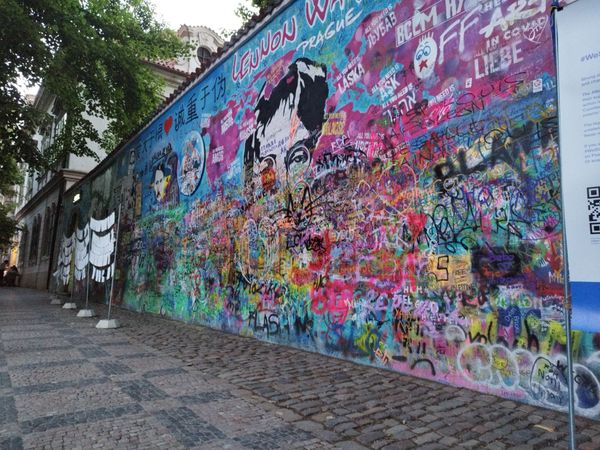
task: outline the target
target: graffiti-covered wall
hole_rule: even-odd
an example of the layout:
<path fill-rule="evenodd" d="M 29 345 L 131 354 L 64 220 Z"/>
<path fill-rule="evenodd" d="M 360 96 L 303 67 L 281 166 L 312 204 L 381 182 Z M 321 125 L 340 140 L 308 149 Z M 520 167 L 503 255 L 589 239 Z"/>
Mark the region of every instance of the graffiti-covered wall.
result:
<path fill-rule="evenodd" d="M 91 180 L 81 204 L 83 216 L 101 218 L 122 203 L 115 293 L 124 307 L 164 315 L 282 344 L 291 345 L 523 401 L 559 408 L 566 408 L 565 339 L 563 328 L 563 286 L 555 72 L 549 0 L 371 0 L 299 0 L 290 2 L 249 39 L 235 48 L 121 151 L 111 167 Z M 575 335 L 577 412 L 596 417 L 600 416 L 598 335 L 580 333 Z"/>

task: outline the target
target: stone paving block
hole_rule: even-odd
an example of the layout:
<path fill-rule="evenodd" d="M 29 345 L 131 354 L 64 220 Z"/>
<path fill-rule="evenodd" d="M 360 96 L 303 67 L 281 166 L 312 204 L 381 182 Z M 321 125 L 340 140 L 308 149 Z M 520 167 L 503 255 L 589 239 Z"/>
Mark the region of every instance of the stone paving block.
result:
<path fill-rule="evenodd" d="M 480 448 L 483 446 L 482 443 L 477 440 L 473 439 L 461 442 L 458 448 L 464 448 L 468 449 L 475 448 Z"/>
<path fill-rule="evenodd" d="M 224 391 L 218 392 L 205 392 L 192 395 L 186 395 L 177 397 L 180 402 L 185 405 L 190 404 L 201 404 L 210 402 L 226 400 L 230 399 L 235 398 L 231 393 Z"/>
<path fill-rule="evenodd" d="M 134 380 L 117 383 L 123 392 L 130 396 L 133 400 L 140 401 L 149 401 L 161 399 L 168 397 L 166 393 L 152 384 L 152 383 L 143 379 L 138 380 Z"/>
<path fill-rule="evenodd" d="M 246 448 L 250 449 L 263 450 L 285 448 L 291 444 L 297 442 L 313 439 L 313 434 L 290 425 L 282 427 L 276 428 L 268 432 L 251 433 L 234 439 Z"/>
<path fill-rule="evenodd" d="M 83 356 L 88 359 L 101 358 L 108 357 L 111 355 L 99 347 L 93 346 L 91 347 L 78 347 L 77 349 L 81 354 Z"/>
<path fill-rule="evenodd" d="M 115 343 L 114 345 L 110 344 L 103 344 L 99 346 L 112 357 L 120 358 L 125 359 L 129 359 L 131 355 L 136 355 L 140 353 L 140 348 L 131 345 L 127 345 L 122 343 Z"/>
<path fill-rule="evenodd" d="M 9 396 L 0 397 L 0 425 L 2 425 L 17 421 L 17 412 L 14 398 Z"/>
<path fill-rule="evenodd" d="M 439 443 L 446 447 L 447 448 L 452 448 L 461 441 L 456 437 L 446 436 L 439 438 Z"/>
<path fill-rule="evenodd" d="M 157 420 L 170 431 L 173 436 L 183 445 L 190 447 L 212 441 L 216 439 L 223 439 L 226 437 L 224 433 L 212 425 L 202 420 L 192 411 L 185 407 L 175 409 L 159 411 L 154 414 Z"/>
<path fill-rule="evenodd" d="M 80 334 L 78 327 L 82 326 L 82 321 L 78 320 L 79 321 L 68 321 L 66 322 L 67 326 L 65 327 L 60 328 L 59 330 L 62 335 L 69 336 L 79 336 Z M 74 315 L 70 319 L 74 319 Z"/>
<path fill-rule="evenodd" d="M 151 370 L 144 373 L 143 376 L 145 378 L 149 378 L 162 377 L 166 376 L 170 377 L 174 375 L 179 375 L 187 373 L 185 369 L 178 367 L 171 368 L 161 369 L 155 370 Z"/>
<path fill-rule="evenodd" d="M 280 417 L 284 420 L 290 422 L 294 422 L 299 420 L 303 418 L 302 417 L 291 410 L 283 408 L 278 408 L 275 412 L 276 415 Z"/>
<path fill-rule="evenodd" d="M 205 378 L 197 373 L 182 372 L 184 373 L 161 377 L 152 377 L 151 380 L 152 384 L 172 396 L 177 396 L 182 395 L 182 386 L 185 386 L 185 394 L 190 395 L 202 392 L 211 392 L 222 388 L 222 382 L 216 384 L 214 381 L 205 379 Z"/>
<path fill-rule="evenodd" d="M 23 342 L 19 341 L 12 349 L 9 345 L 5 352 L 6 363 L 12 365 L 21 365 L 33 360 L 37 360 L 36 356 L 41 352 L 49 351 L 68 351 L 73 349 L 73 346 L 68 344 L 53 344 L 49 343 L 41 344 L 34 340 L 30 342 L 30 345 L 23 345 Z M 22 355 L 25 357 L 14 362 L 12 360 L 15 355 L 19 356 Z M 70 359 L 77 359 L 75 357 Z"/>
<path fill-rule="evenodd" d="M 335 444 L 334 449 L 345 450 L 368 450 L 368 448 L 353 441 L 343 441 Z"/>
<path fill-rule="evenodd" d="M 185 448 L 158 422 L 153 418 L 140 413 L 136 414 L 103 419 L 93 423 L 84 423 L 50 429 L 46 431 L 34 432 L 24 436 L 24 448 L 38 449 L 46 447 L 51 448 L 54 442 L 56 448 L 89 450 L 93 448 L 116 449 L 181 449 Z"/>
<path fill-rule="evenodd" d="M 71 360 L 63 360 L 47 362 L 38 362 L 12 366 L 12 371 L 19 370 L 26 370 L 45 369 L 55 367 L 61 367 L 73 365 L 77 365 L 88 362 L 86 359 L 75 359 Z"/>
<path fill-rule="evenodd" d="M 116 356 L 116 358 L 126 359 L 127 360 L 144 359 L 150 357 L 154 357 L 158 356 L 155 353 L 151 352 L 136 352 L 138 353 L 124 354 Z"/>
<path fill-rule="evenodd" d="M 193 411 L 197 416 L 214 425 L 231 438 L 243 436 L 251 432 L 268 432 L 278 427 L 285 426 L 286 422 L 278 417 L 271 414 L 261 408 L 250 400 L 238 399 L 227 400 L 219 402 L 212 402 L 201 404 L 187 404 L 185 406 Z"/>
<path fill-rule="evenodd" d="M 91 346 L 95 345 L 93 341 L 86 337 L 84 337 L 79 335 L 77 336 L 65 336 L 63 339 L 74 346 Z"/>
<path fill-rule="evenodd" d="M 127 366 L 136 371 L 141 372 L 146 372 L 150 370 L 160 370 L 176 368 L 178 363 L 173 361 L 169 358 L 160 357 L 155 354 L 138 354 L 139 356 L 133 358 L 127 355 L 118 355 L 113 357 L 123 359 L 127 365 Z"/>
<path fill-rule="evenodd" d="M 439 443 L 431 442 L 426 444 L 418 446 L 419 450 L 446 450 L 447 448 L 446 446 Z"/>
<path fill-rule="evenodd" d="M 374 441 L 385 439 L 386 435 L 383 431 L 379 430 L 378 431 L 366 432 L 362 432 L 354 439 L 362 444 L 370 446 Z"/>
<path fill-rule="evenodd" d="M 100 361 L 93 363 L 103 374 L 107 376 L 112 375 L 117 375 L 130 374 L 135 372 L 124 364 L 120 362 L 116 361 Z"/>
<path fill-rule="evenodd" d="M 335 433 L 329 430 L 324 429 L 322 430 L 317 430 L 310 432 L 313 436 L 321 441 L 333 443 L 342 440 L 342 437 Z"/>
<path fill-rule="evenodd" d="M 86 360 L 71 360 L 63 362 L 59 361 L 18 366 L 11 369 L 11 378 L 13 386 L 17 388 L 40 385 L 53 384 L 60 380 L 65 382 L 86 379 L 99 379 L 103 374 L 97 368 Z"/>
<path fill-rule="evenodd" d="M 109 383 L 90 385 L 83 388 L 75 386 L 51 391 L 17 395 L 15 399 L 19 420 L 30 420 L 42 417 L 55 415 L 62 413 L 72 413 L 87 409 L 93 409 L 102 407 L 109 408 L 131 403 L 131 398 Z"/>
<path fill-rule="evenodd" d="M 110 418 L 117 418 L 126 415 L 139 413 L 143 410 L 139 404 L 130 404 L 129 405 L 119 406 L 112 408 L 102 408 L 80 411 L 72 413 L 58 414 L 53 416 L 37 418 L 37 419 L 21 421 L 20 426 L 24 433 L 29 433 L 42 431 L 46 431 L 50 429 L 81 424 L 87 424 Z"/>
<path fill-rule="evenodd" d="M 47 338 L 56 337 L 61 337 L 62 335 L 61 331 L 51 330 L 42 330 L 24 331 L 17 330 L 9 332 L 6 331 L 0 332 L 0 338 L 5 342 L 13 340 L 17 340 L 20 341 L 29 339 L 34 340 L 43 340 Z"/>
<path fill-rule="evenodd" d="M 43 363 L 72 360 L 81 358 L 81 354 L 75 349 L 71 347 L 64 349 L 43 349 L 43 351 L 22 352 L 7 354 L 6 358 L 9 366 L 18 366 L 30 363 L 35 360 L 38 363 Z"/>
<path fill-rule="evenodd" d="M 352 429 L 347 429 L 339 433 L 342 436 L 346 438 L 355 438 L 355 437 L 360 435 L 360 432 L 355 429 L 351 428 Z"/>
<path fill-rule="evenodd" d="M 0 450 L 23 450 L 23 445 L 22 438 L 18 436 L 13 436 L 11 437 L 0 437 Z"/>
<path fill-rule="evenodd" d="M 0 389 L 9 388 L 12 386 L 10 378 L 8 372 L 0 372 Z"/>
<path fill-rule="evenodd" d="M 93 378 L 91 379 L 80 379 L 69 381 L 59 381 L 33 385 L 14 387 L 13 392 L 17 395 L 25 394 L 29 395 L 33 393 L 42 393 L 60 390 L 67 388 L 83 388 L 97 384 L 103 384 L 107 382 L 108 378 Z"/>
<path fill-rule="evenodd" d="M 507 446 L 503 443 L 499 441 L 495 441 L 490 443 L 485 447 L 485 449 L 490 450 L 502 450 L 507 448 Z"/>
<path fill-rule="evenodd" d="M 132 346 L 131 342 L 127 340 L 121 339 L 117 339 L 119 340 L 112 340 L 101 343 L 96 344 L 105 349 L 119 347 L 125 347 L 128 349 L 137 349 L 136 347 Z"/>
<path fill-rule="evenodd" d="M 414 441 L 417 445 L 421 445 L 430 442 L 437 441 L 443 437 L 434 432 L 429 432 L 424 434 L 423 434 L 413 438 L 413 443 Z"/>

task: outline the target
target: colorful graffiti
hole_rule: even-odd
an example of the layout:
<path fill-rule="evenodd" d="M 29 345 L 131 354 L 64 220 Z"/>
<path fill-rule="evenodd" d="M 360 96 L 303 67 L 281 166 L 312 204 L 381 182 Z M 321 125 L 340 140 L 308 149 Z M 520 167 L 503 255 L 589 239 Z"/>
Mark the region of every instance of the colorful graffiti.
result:
<path fill-rule="evenodd" d="M 122 151 L 100 183 L 98 200 L 91 186 L 86 214 L 123 204 L 115 291 L 123 307 L 160 314 L 274 342 L 296 346 L 536 404 L 566 409 L 560 185 L 558 162 L 555 74 L 549 0 L 481 1 L 296 0 L 287 5 L 251 39 L 223 59 Z M 576 334 L 576 403 L 579 414 L 600 416 L 599 336 Z"/>

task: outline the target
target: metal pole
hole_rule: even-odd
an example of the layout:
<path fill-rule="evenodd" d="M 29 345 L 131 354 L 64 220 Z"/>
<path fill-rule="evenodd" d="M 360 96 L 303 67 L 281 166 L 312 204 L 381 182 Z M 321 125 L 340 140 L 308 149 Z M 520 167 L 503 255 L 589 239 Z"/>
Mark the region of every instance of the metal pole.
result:
<path fill-rule="evenodd" d="M 566 262 L 563 264 L 563 268 L 565 275 L 564 285 L 565 287 L 565 319 L 567 354 L 567 366 L 568 374 L 567 379 L 569 396 L 568 394 L 569 428 L 569 446 L 570 450 L 576 450 L 576 433 L 575 418 L 574 395 L 573 370 L 572 351 L 571 318 L 572 305 L 570 295 L 568 283 L 568 268 Z M 566 261 L 567 254 L 566 247 L 566 241 L 564 241 L 564 230 L 563 232 L 564 250 L 563 254 Z"/>
<path fill-rule="evenodd" d="M 71 288 L 70 297 L 70 302 L 71 304 L 73 299 L 74 293 L 74 292 L 76 284 L 75 275 L 75 271 L 73 270 L 72 284 Z"/>
<path fill-rule="evenodd" d="M 111 284 L 109 299 L 108 315 L 107 319 L 110 320 L 112 301 L 116 271 L 116 264 L 119 238 L 120 220 L 122 202 L 120 202 L 117 216 L 115 225 L 116 227 L 116 232 L 114 252 L 113 267 L 112 269 Z"/>
<path fill-rule="evenodd" d="M 86 268 L 86 300 L 85 307 L 86 311 L 88 309 L 89 295 L 90 273 L 90 264 L 89 259 L 92 240 L 93 236 L 93 231 L 92 233 L 91 227 L 88 227 L 88 232 L 90 237 L 89 239 L 87 253 L 88 260 Z"/>
<path fill-rule="evenodd" d="M 564 308 L 567 354 L 567 372 L 566 376 L 568 385 L 568 406 L 569 446 L 570 450 L 576 450 L 576 436 L 574 397 L 573 372 L 572 350 L 571 319 L 572 305 L 569 287 L 568 256 L 566 233 L 566 225 L 564 207 L 564 191 L 563 184 L 561 181 L 561 215 L 562 223 L 563 259 Z M 560 69 L 558 46 L 558 34 L 555 23 L 556 12 L 563 9 L 553 4 L 552 11 L 552 29 L 554 40 L 557 75 L 557 86 Z M 560 113 L 559 116 L 559 164 L 562 169 L 563 150 L 563 143 L 560 137 Z M 560 89 L 557 87 L 557 91 L 558 110 L 560 110 Z"/>

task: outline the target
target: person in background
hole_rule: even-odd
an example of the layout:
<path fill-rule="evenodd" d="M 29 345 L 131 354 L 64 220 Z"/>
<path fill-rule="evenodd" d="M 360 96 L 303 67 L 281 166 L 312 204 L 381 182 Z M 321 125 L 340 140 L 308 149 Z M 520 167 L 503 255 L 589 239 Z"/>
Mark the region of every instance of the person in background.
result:
<path fill-rule="evenodd" d="M 4 279 L 7 286 L 12 287 L 18 286 L 20 283 L 20 274 L 17 267 L 14 264 L 6 273 L 4 276 Z"/>
<path fill-rule="evenodd" d="M 6 271 L 9 269 L 9 262 L 10 261 L 6 260 L 0 266 L 0 286 L 4 286 L 5 284 L 4 276 Z"/>

